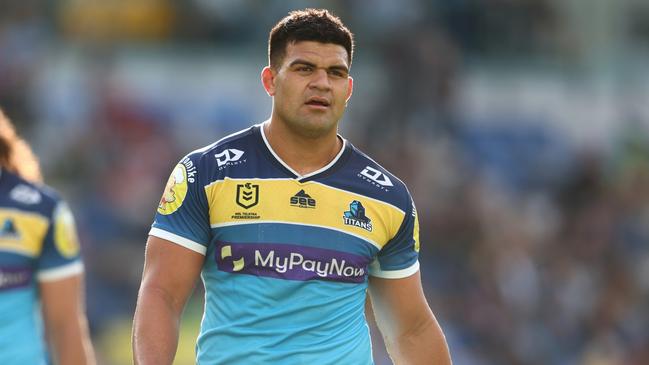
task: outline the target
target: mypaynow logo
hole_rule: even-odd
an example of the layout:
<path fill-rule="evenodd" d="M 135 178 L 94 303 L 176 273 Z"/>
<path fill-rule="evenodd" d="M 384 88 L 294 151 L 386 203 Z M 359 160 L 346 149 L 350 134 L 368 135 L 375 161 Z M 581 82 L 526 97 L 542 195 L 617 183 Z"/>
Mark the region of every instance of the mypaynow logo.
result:
<path fill-rule="evenodd" d="M 217 266 L 220 271 L 245 274 L 291 280 L 305 281 L 310 280 L 322 280 L 355 283 L 362 283 L 365 279 L 369 258 L 340 251 L 286 244 L 240 244 L 219 242 L 215 253 Z"/>
<path fill-rule="evenodd" d="M 28 268 L 0 268 L 0 290 L 17 288 L 29 285 L 32 279 L 32 269 Z"/>

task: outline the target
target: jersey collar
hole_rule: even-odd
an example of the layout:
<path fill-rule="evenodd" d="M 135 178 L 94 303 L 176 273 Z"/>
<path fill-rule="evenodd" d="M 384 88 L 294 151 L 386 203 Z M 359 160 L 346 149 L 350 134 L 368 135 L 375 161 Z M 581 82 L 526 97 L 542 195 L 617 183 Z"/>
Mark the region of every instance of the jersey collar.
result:
<path fill-rule="evenodd" d="M 349 142 L 339 134 L 336 136 L 341 139 L 343 143 L 343 145 L 337 155 L 325 166 L 317 170 L 307 174 L 301 175 L 280 158 L 270 145 L 264 131 L 264 125 L 268 122 L 265 122 L 257 125 L 260 134 L 265 148 L 275 162 L 279 163 L 286 171 L 293 175 L 293 177 L 303 182 L 307 180 L 312 180 L 318 177 L 329 174 L 336 170 L 336 169 L 346 160 L 342 157 L 348 155 Z"/>

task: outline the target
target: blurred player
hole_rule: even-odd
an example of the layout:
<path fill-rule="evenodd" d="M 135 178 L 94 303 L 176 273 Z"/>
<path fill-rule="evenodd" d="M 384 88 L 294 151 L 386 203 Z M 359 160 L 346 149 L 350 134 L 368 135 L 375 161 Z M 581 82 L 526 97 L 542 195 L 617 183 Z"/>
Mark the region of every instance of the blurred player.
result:
<path fill-rule="evenodd" d="M 13 126 L 0 109 L 0 365 L 44 364 L 81 365 L 95 363 L 84 310 L 83 283 L 83 270 L 73 218 L 69 209 L 56 193 L 42 184 L 38 162 L 26 142 L 18 137 Z"/>
<path fill-rule="evenodd" d="M 411 197 L 404 184 L 337 134 L 337 127 L 352 93 L 353 83 L 349 73 L 352 57 L 352 35 L 338 19 L 324 9 L 292 12 L 272 29 L 269 41 L 269 66 L 263 69 L 261 77 L 265 89 L 274 101 L 270 119 L 187 155 L 174 169 L 164 191 L 148 241 L 145 266 L 134 323 L 134 357 L 137 364 L 171 365 L 175 354 L 182 310 L 200 274 L 206 291 L 205 311 L 196 347 L 198 364 L 373 364 L 369 332 L 363 311 L 368 290 L 375 314 L 391 355 L 396 364 L 451 364 L 446 341 L 421 289 L 418 259 L 419 245 L 417 215 Z"/>

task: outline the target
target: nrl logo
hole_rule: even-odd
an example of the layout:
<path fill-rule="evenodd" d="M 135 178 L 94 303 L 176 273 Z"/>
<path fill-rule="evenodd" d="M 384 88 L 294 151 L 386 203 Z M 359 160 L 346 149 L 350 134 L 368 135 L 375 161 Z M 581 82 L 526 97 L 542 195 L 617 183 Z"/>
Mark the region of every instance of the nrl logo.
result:
<path fill-rule="evenodd" d="M 243 208 L 248 209 L 258 204 L 259 200 L 259 184 L 254 184 L 248 183 L 242 184 L 237 184 L 236 203 Z"/>

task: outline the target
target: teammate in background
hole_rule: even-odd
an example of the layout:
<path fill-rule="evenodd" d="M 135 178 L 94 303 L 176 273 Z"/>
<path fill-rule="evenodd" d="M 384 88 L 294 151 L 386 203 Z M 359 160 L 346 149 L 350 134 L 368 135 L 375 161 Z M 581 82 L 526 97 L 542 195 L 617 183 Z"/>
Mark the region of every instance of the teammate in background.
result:
<path fill-rule="evenodd" d="M 352 92 L 353 81 L 348 72 L 352 61 L 352 35 L 339 19 L 325 10 L 292 11 L 271 30 L 269 42 L 269 65 L 261 72 L 262 85 L 274 101 L 270 119 L 189 154 L 175 166 L 161 200 L 148 240 L 143 275 L 134 322 L 133 343 L 135 364 L 171 365 L 177 348 L 179 321 L 186 302 L 200 274 L 206 291 L 205 311 L 196 347 L 198 364 L 373 364 L 370 341 L 364 310 L 367 292 L 390 354 L 396 364 L 447 364 L 451 362 L 445 338 L 422 292 L 418 260 L 419 242 L 417 212 L 404 184 L 337 134 L 337 128 Z"/>
<path fill-rule="evenodd" d="M 95 363 L 84 308 L 83 283 L 83 270 L 73 218 L 67 206 L 54 191 L 43 185 L 39 165 L 28 144 L 17 135 L 13 126 L 0 109 L 0 364 L 12 365 L 33 364 L 43 364 L 82 365 Z"/>

